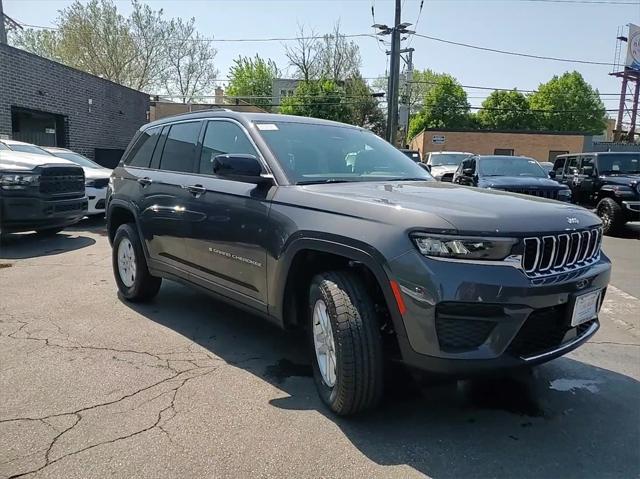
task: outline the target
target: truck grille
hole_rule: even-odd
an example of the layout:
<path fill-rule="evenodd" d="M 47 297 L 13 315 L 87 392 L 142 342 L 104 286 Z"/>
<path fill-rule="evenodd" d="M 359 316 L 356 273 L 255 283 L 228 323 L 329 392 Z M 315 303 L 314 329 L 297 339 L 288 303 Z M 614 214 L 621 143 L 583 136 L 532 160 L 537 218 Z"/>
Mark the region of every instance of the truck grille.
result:
<path fill-rule="evenodd" d="M 522 194 L 545 198 L 552 199 L 558 199 L 558 190 L 554 189 L 544 189 L 522 188 L 509 188 L 504 190 L 505 191 Z"/>
<path fill-rule="evenodd" d="M 524 238 L 524 248 L 521 265 L 526 274 L 531 277 L 537 277 L 555 274 L 579 268 L 595 262 L 599 259 L 602 238 L 602 228 L 597 228 L 575 232 L 537 237 Z"/>
<path fill-rule="evenodd" d="M 73 166 L 67 167 L 52 167 L 43 168 L 41 172 L 39 192 L 45 195 L 62 196 L 67 196 L 84 195 L 84 173 L 82 168 Z"/>
<path fill-rule="evenodd" d="M 531 313 L 507 349 L 507 352 L 519 357 L 526 358 L 558 348 L 565 342 L 577 337 L 582 336 L 597 319 L 585 322 L 575 327 L 571 327 L 566 314 L 567 310 L 566 305 L 537 310 Z M 575 335 L 571 334 L 565 339 L 571 330 L 575 330 Z"/>

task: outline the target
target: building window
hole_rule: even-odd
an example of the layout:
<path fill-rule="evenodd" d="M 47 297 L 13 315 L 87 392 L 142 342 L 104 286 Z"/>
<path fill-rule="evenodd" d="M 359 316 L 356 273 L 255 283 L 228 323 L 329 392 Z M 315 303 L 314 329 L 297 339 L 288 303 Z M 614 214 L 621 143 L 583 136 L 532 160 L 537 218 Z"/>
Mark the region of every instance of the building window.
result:
<path fill-rule="evenodd" d="M 503 155 L 512 156 L 514 155 L 514 151 L 513 149 L 509 149 L 498 148 L 494 149 L 494 154 L 497 155 Z"/>
<path fill-rule="evenodd" d="M 551 162 L 555 162 L 557 156 L 570 153 L 568 152 L 570 151 L 554 150 L 550 150 L 548 156 L 548 161 Z"/>
<path fill-rule="evenodd" d="M 280 97 L 286 97 L 287 95 L 287 90 L 283 89 L 281 89 L 280 92 Z"/>

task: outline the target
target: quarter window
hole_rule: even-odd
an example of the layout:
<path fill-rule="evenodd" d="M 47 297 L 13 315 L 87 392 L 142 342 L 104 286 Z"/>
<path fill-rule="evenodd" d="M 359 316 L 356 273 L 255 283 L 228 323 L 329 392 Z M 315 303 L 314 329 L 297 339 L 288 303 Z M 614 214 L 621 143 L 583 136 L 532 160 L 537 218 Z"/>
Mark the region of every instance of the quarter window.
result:
<path fill-rule="evenodd" d="M 582 157 L 582 160 L 581 165 L 579 170 L 579 174 L 583 175 L 590 176 L 593 174 L 594 168 L 594 157 L 590 156 L 584 156 L 586 157 Z"/>
<path fill-rule="evenodd" d="M 206 132 L 204 137 L 200 162 L 199 172 L 205 174 L 213 174 L 212 163 L 215 156 L 223 154 L 250 154 L 257 157 L 258 154 L 242 129 L 234 123 L 227 121 L 209 121 L 206 128 Z"/>
<path fill-rule="evenodd" d="M 164 170 L 182 172 L 194 172 L 198 137 L 200 130 L 201 122 L 186 122 L 171 125 L 162 154 L 160 165 L 160 169 Z"/>
<path fill-rule="evenodd" d="M 161 129 L 160 127 L 154 127 L 141 132 L 135 144 L 125 160 L 124 164 L 129 166 L 149 168 L 151 158 L 159 136 Z"/>
<path fill-rule="evenodd" d="M 574 174 L 577 172 L 579 164 L 579 157 L 575 156 L 568 158 L 566 166 L 565 166 L 567 175 L 568 174 Z"/>

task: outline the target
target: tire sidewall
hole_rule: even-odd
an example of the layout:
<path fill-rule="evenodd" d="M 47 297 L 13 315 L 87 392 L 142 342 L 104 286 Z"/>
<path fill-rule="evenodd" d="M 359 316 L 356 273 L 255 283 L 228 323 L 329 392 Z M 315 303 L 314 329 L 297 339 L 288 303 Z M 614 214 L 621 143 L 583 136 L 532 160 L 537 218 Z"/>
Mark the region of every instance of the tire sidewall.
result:
<path fill-rule="evenodd" d="M 335 306 L 330 295 L 323 288 L 320 282 L 314 280 L 311 285 L 309 294 L 308 321 L 308 335 L 312 358 L 313 375 L 318 391 L 325 403 L 332 404 L 336 401 L 340 388 L 342 377 L 341 365 L 342 363 L 342 354 L 336 328 L 335 319 Z M 319 300 L 324 301 L 329 317 L 333 335 L 336 355 L 336 381 L 333 387 L 328 386 L 324 381 L 320 371 L 316 354 L 313 333 L 313 312 L 315 304 Z"/>
<path fill-rule="evenodd" d="M 112 252 L 112 262 L 114 275 L 119 291 L 125 298 L 129 299 L 137 297 L 142 286 L 143 268 L 146 268 L 146 264 L 143 261 L 143 253 L 139 238 L 136 232 L 130 224 L 123 224 L 118 228 L 114 237 Z M 134 250 L 136 267 L 136 275 L 134 283 L 131 287 L 127 287 L 122 281 L 119 270 L 118 259 L 118 251 L 120 243 L 124 238 L 128 239 L 132 245 Z"/>
<path fill-rule="evenodd" d="M 603 222 L 603 233 L 607 234 L 615 232 L 619 228 L 621 223 L 620 212 L 616 211 L 618 206 L 616 202 L 609 198 L 603 198 L 597 206 L 596 212 Z M 608 217 L 608 222 L 604 222 L 603 213 Z"/>

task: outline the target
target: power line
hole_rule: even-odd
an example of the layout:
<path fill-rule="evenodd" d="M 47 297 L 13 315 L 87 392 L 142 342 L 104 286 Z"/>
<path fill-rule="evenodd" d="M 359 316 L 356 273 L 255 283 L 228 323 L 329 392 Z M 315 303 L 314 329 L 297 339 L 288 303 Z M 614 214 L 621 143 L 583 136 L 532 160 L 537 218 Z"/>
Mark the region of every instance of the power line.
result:
<path fill-rule="evenodd" d="M 413 35 L 423 38 L 439 42 L 478 50 L 514 56 L 546 60 L 594 65 L 614 66 L 614 63 L 583 60 L 571 59 L 538 55 L 510 51 L 491 48 L 443 39 L 441 38 L 416 33 Z"/>
<path fill-rule="evenodd" d="M 521 2 L 542 3 L 576 4 L 612 5 L 633 5 L 640 6 L 640 2 L 634 1 L 607 0 L 546 0 L 545 0 L 520 0 Z"/>

